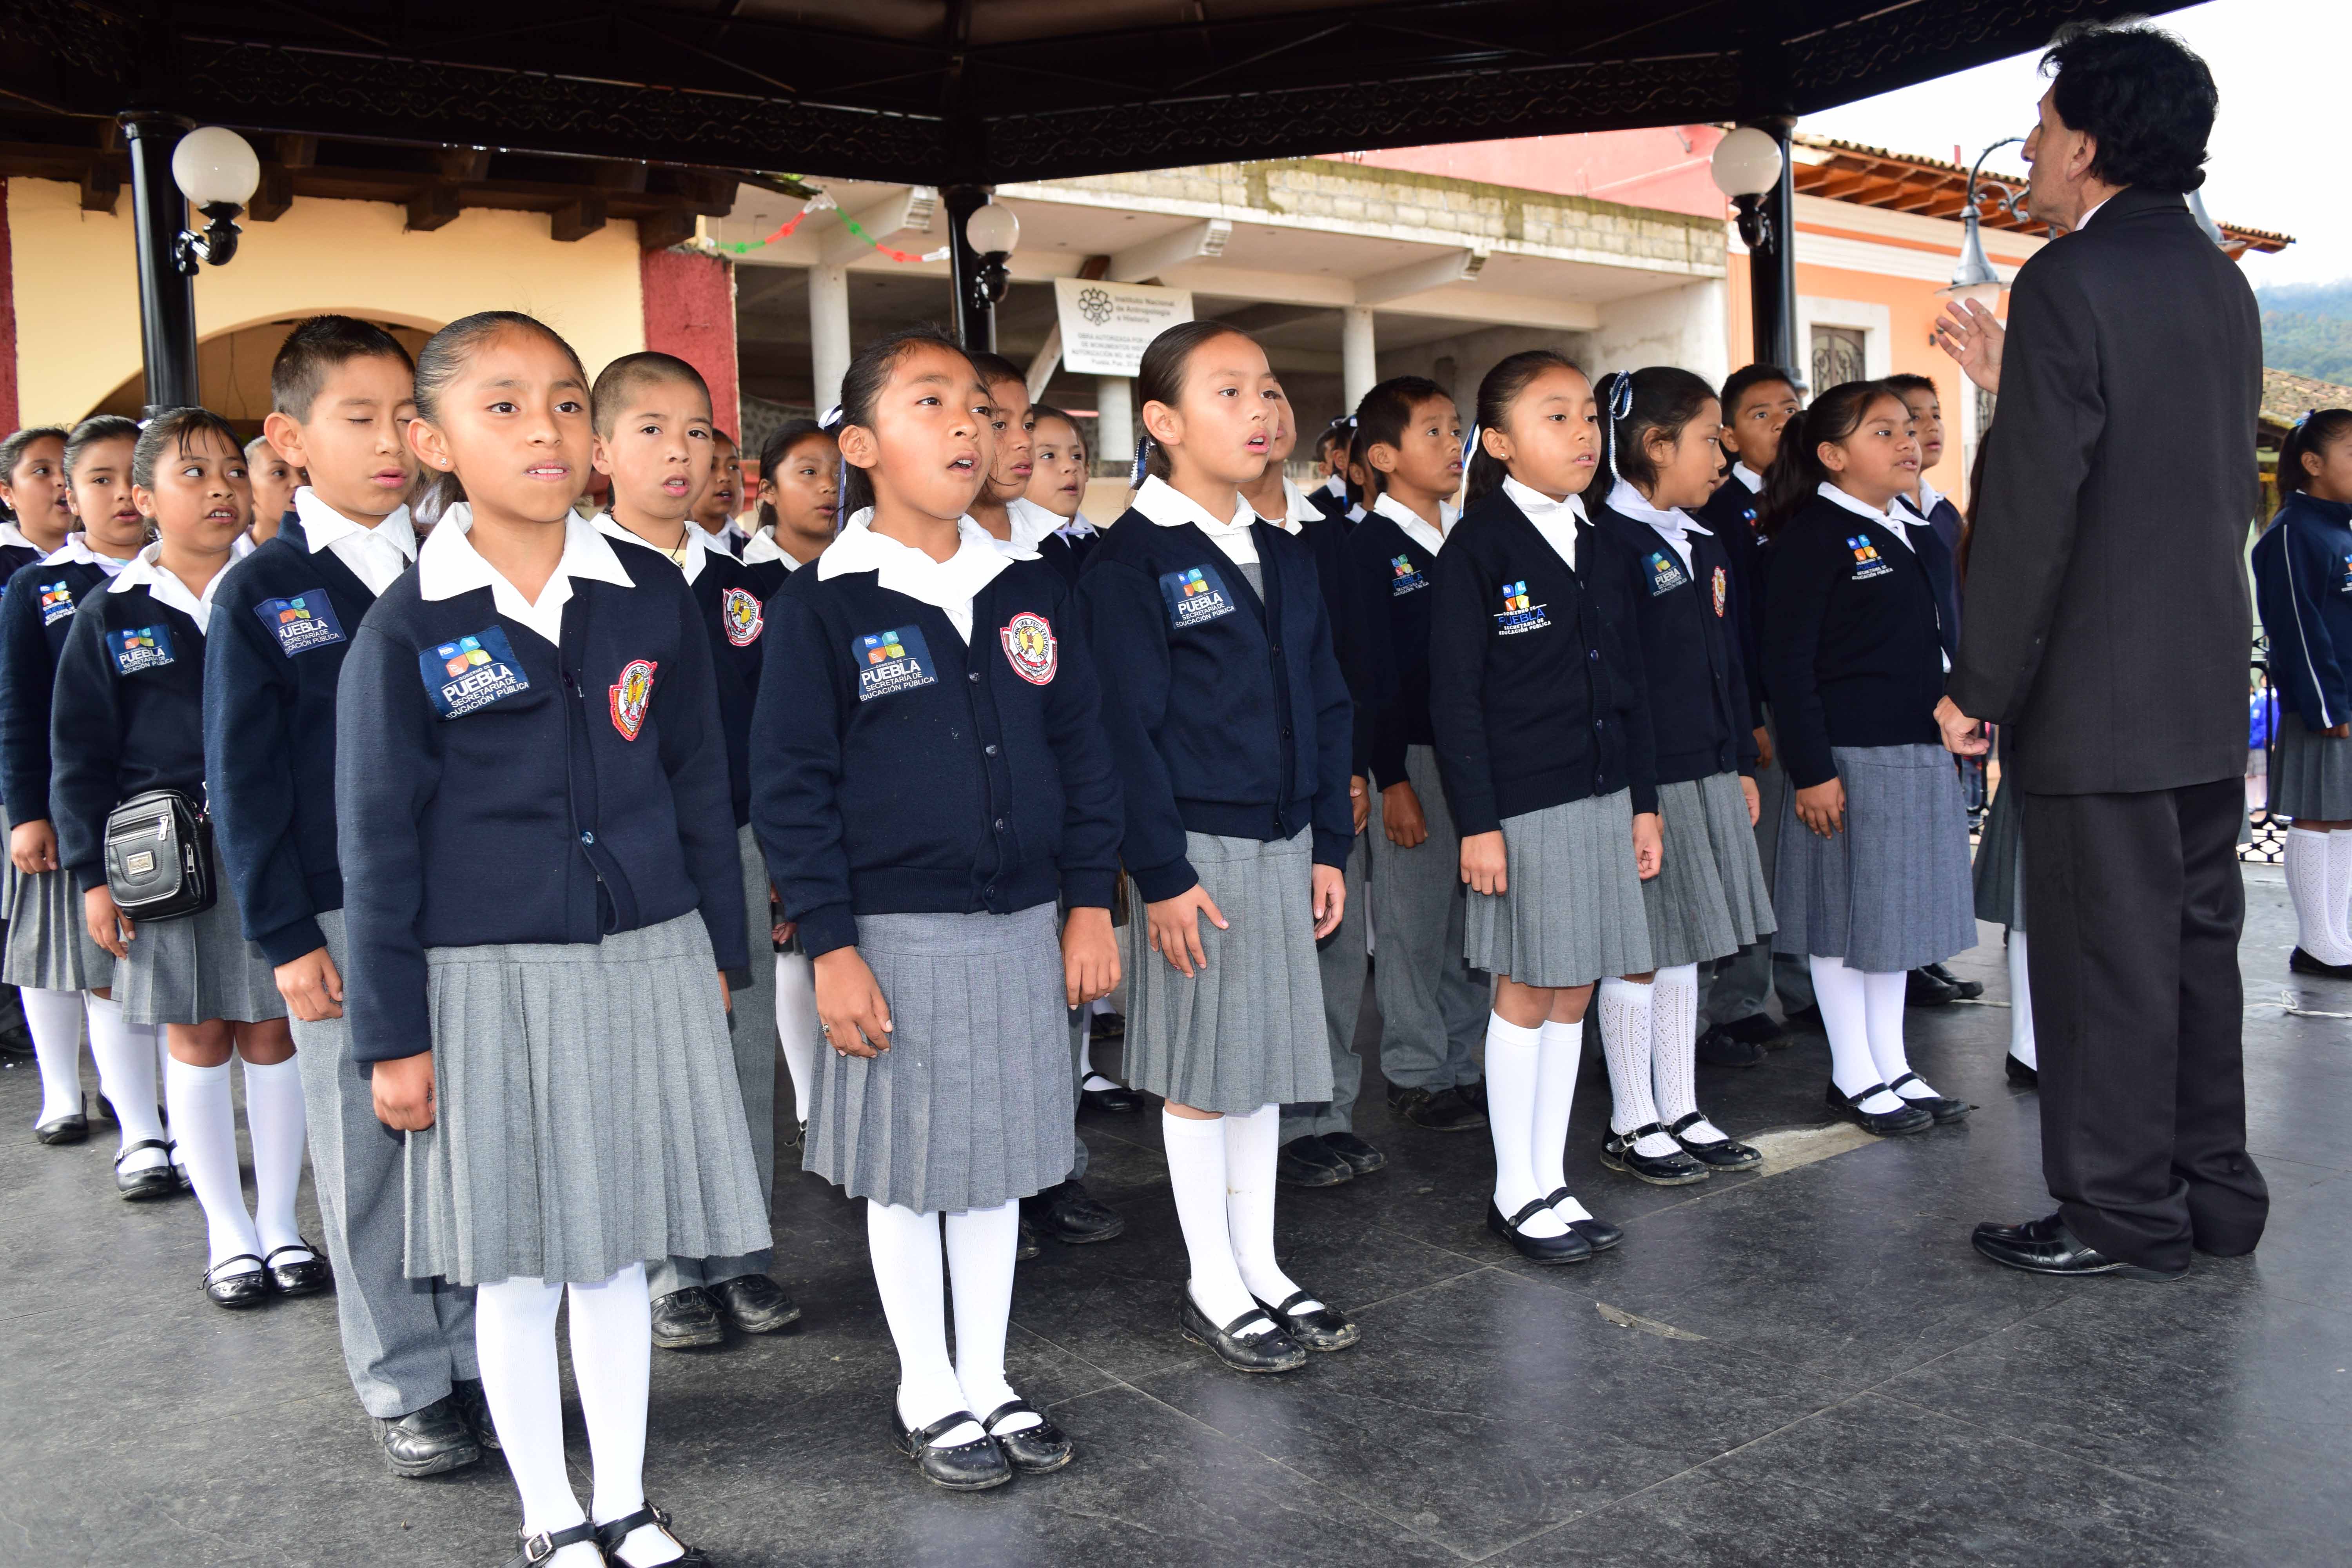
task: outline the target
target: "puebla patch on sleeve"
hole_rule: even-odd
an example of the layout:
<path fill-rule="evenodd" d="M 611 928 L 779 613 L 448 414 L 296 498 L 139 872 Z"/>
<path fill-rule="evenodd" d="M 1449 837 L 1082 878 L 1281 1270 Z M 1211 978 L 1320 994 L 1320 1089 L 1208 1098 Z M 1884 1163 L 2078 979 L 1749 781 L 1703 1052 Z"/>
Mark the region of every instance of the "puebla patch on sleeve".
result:
<path fill-rule="evenodd" d="M 1013 672 L 1031 684 L 1042 686 L 1051 683 L 1057 668 L 1058 645 L 1050 623 L 1044 615 L 1025 610 L 1014 616 L 1000 631 L 1000 640 Z"/>
<path fill-rule="evenodd" d="M 625 741 L 634 742 L 639 736 L 647 712 L 657 666 L 656 661 L 636 658 L 624 666 L 616 681 L 608 689 L 612 722 Z"/>
<path fill-rule="evenodd" d="M 850 655 L 856 670 L 860 703 L 936 683 L 926 643 L 919 628 L 910 626 L 880 633 L 861 635 L 851 638 Z"/>
<path fill-rule="evenodd" d="M 761 637 L 764 625 L 763 608 L 757 596 L 742 589 L 730 587 L 721 595 L 720 611 L 723 628 L 730 644 L 739 648 L 751 646 Z"/>
<path fill-rule="evenodd" d="M 315 588 L 296 595 L 265 600 L 254 605 L 254 611 L 276 638 L 284 656 L 290 659 L 305 652 L 347 641 L 345 634 L 323 588 Z"/>
<path fill-rule="evenodd" d="M 175 661 L 168 626 L 157 626 L 110 630 L 107 637 L 108 647 L 120 673 L 126 676 L 166 666 Z"/>
<path fill-rule="evenodd" d="M 420 674 L 429 700 L 444 721 L 462 717 L 529 689 L 530 683 L 502 628 L 495 624 L 477 633 L 424 649 L 419 656 Z"/>

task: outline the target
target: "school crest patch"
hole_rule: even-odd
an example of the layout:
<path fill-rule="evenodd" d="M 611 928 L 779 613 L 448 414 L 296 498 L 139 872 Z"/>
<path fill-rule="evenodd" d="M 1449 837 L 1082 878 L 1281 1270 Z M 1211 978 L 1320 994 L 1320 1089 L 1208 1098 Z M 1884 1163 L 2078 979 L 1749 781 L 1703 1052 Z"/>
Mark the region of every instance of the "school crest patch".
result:
<path fill-rule="evenodd" d="M 657 665 L 654 660 L 635 659 L 623 667 L 618 679 L 608 689 L 612 723 L 624 740 L 633 742 L 638 738 L 646 715 Z"/>
<path fill-rule="evenodd" d="M 1042 686 L 1051 683 L 1057 668 L 1058 645 L 1049 621 L 1040 614 L 1024 611 L 1014 616 L 1000 631 L 1000 640 L 1014 673 L 1032 684 Z"/>
<path fill-rule="evenodd" d="M 920 629 L 910 626 L 876 634 L 866 634 L 852 638 L 850 655 L 856 670 L 861 703 L 937 683 Z"/>
<path fill-rule="evenodd" d="M 72 615 L 75 607 L 70 584 L 65 580 L 38 585 L 40 608 L 43 625 L 47 626 Z"/>
<path fill-rule="evenodd" d="M 1392 558 L 1391 564 L 1392 575 L 1391 583 L 1391 597 L 1400 596 L 1427 588 L 1431 581 L 1414 566 L 1409 556 L 1402 553 Z"/>
<path fill-rule="evenodd" d="M 1677 557 L 1666 551 L 1659 550 L 1650 552 L 1643 562 L 1651 596 L 1657 596 L 1686 585 L 1689 580 Z"/>
<path fill-rule="evenodd" d="M 1855 564 L 1853 579 L 1858 582 L 1892 574 L 1893 567 L 1881 558 L 1874 544 L 1864 535 L 1848 536 L 1846 542 L 1852 552 Z"/>
<path fill-rule="evenodd" d="M 108 647 L 121 674 L 127 676 L 169 665 L 175 660 L 168 626 L 159 625 L 110 631 L 108 636 Z"/>
<path fill-rule="evenodd" d="M 278 642 L 284 656 L 289 658 L 314 649 L 346 642 L 345 634 L 323 588 L 313 588 L 295 596 L 268 599 L 252 607 Z"/>
<path fill-rule="evenodd" d="M 748 647 L 759 639 L 764 626 L 763 609 L 756 595 L 739 588 L 728 588 L 722 595 L 720 607 L 723 628 L 730 643 L 738 648 Z"/>
<path fill-rule="evenodd" d="M 2347 552 L 2343 558 L 2343 569 L 2339 584 L 2339 593 L 2352 593 L 2352 552 Z"/>
<path fill-rule="evenodd" d="M 1202 623 L 1234 612 L 1238 606 L 1213 566 L 1200 566 L 1163 574 L 1158 580 L 1172 628 L 1181 628 Z"/>
<path fill-rule="evenodd" d="M 1501 586 L 1502 610 L 1496 615 L 1497 636 L 1513 636 L 1551 626 L 1542 604 L 1531 603 L 1526 581 L 1504 583 Z"/>
<path fill-rule="evenodd" d="M 493 624 L 478 633 L 426 648 L 419 653 L 420 674 L 428 698 L 444 721 L 461 717 L 530 689 L 529 680 L 502 628 Z"/>
<path fill-rule="evenodd" d="M 1719 619 L 1726 615 L 1727 594 L 1727 575 L 1724 566 L 1717 565 L 1712 571 L 1712 593 L 1714 612 Z"/>

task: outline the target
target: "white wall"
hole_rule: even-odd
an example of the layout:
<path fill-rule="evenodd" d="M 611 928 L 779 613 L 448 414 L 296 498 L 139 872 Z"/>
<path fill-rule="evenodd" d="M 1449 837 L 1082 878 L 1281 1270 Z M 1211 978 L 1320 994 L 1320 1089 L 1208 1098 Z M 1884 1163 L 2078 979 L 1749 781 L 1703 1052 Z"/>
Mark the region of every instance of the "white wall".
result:
<path fill-rule="evenodd" d="M 1717 386 L 1729 374 L 1727 295 L 1723 279 L 1706 279 L 1634 296 L 1601 306 L 1601 325 L 1590 340 L 1592 348 L 1585 368 L 1595 376 L 1614 370 L 1632 370 L 1652 365 L 1674 365 L 1690 371 Z"/>

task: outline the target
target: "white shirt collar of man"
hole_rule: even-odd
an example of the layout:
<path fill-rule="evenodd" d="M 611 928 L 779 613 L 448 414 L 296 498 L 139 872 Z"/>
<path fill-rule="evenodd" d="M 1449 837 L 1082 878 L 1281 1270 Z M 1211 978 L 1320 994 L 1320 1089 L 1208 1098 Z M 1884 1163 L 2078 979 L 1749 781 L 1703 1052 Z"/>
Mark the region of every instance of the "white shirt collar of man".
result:
<path fill-rule="evenodd" d="M 1558 501 L 1507 475 L 1501 484 L 1505 494 L 1515 503 L 1572 571 L 1576 565 L 1576 525 L 1589 521 L 1580 495 L 1570 495 Z"/>
<path fill-rule="evenodd" d="M 610 542 L 597 528 L 573 511 L 566 514 L 564 545 L 561 558 L 535 604 L 524 599 L 520 592 L 473 548 L 468 536 L 472 521 L 469 503 L 450 504 L 419 552 L 418 587 L 424 599 L 436 602 L 485 587 L 490 589 L 498 614 L 526 627 L 549 643 L 561 645 L 562 611 L 572 596 L 573 581 L 597 581 L 626 588 L 635 584 Z"/>
<path fill-rule="evenodd" d="M 1848 510 L 1878 524 L 1890 531 L 1907 548 L 1916 550 L 1908 537 L 1905 509 L 1892 502 L 1885 512 L 1879 511 L 1829 481 L 1822 481 L 1817 487 L 1817 494 Z"/>
<path fill-rule="evenodd" d="M 1023 558 L 1023 552 L 1034 556 L 1037 546 L 1062 528 L 1066 521 L 1060 515 L 1024 497 L 1017 497 L 1006 503 L 1011 537 L 1004 541 L 992 541 L 1000 551 L 1014 558 Z"/>
<path fill-rule="evenodd" d="M 353 521 L 320 500 L 308 485 L 295 490 L 292 504 L 303 529 L 309 550 L 313 554 L 331 548 L 373 592 L 380 595 L 418 554 L 418 542 L 408 507 L 402 505 L 371 527 Z"/>
<path fill-rule="evenodd" d="M 1245 500 L 1236 491 L 1233 519 L 1227 522 L 1218 521 L 1204 507 L 1156 476 L 1148 476 L 1133 499 L 1132 507 L 1148 520 L 1162 527 L 1177 527 L 1189 523 L 1198 527 L 1236 565 L 1255 565 L 1259 561 L 1250 530 L 1259 519 Z"/>
<path fill-rule="evenodd" d="M 725 553 L 721 546 L 711 542 L 709 532 L 689 521 L 683 530 L 683 561 L 677 563 L 689 584 L 698 579 L 709 555 Z M 623 525 L 608 511 L 599 511 L 593 521 L 597 531 L 605 537 L 651 551 L 668 560 L 667 552 L 639 536 Z"/>
<path fill-rule="evenodd" d="M 176 575 L 160 563 L 161 541 L 149 543 L 114 575 L 108 586 L 109 593 L 125 593 L 136 587 L 145 587 L 156 601 L 187 615 L 201 633 L 209 633 L 209 619 L 215 595 L 227 573 L 226 565 L 213 575 L 201 596 L 193 594 Z"/>
<path fill-rule="evenodd" d="M 1375 499 L 1372 510 L 1395 523 L 1408 538 L 1433 556 L 1440 552 L 1460 514 L 1451 503 L 1440 500 L 1440 513 L 1444 528 L 1434 527 L 1390 493 L 1383 492 Z"/>
<path fill-rule="evenodd" d="M 99 552 L 89 545 L 84 532 L 77 531 L 68 534 L 63 545 L 42 559 L 42 564 L 82 563 L 98 565 L 110 577 L 119 574 L 129 563 L 125 560 Z"/>
<path fill-rule="evenodd" d="M 1016 560 L 1039 560 L 1036 551 L 997 540 L 968 515 L 958 520 L 958 551 L 945 562 L 937 561 L 921 550 L 872 531 L 873 510 L 864 508 L 852 515 L 837 537 L 816 560 L 819 582 L 850 574 L 876 571 L 879 586 L 941 610 L 968 646 L 972 637 L 972 602 L 978 593 Z"/>

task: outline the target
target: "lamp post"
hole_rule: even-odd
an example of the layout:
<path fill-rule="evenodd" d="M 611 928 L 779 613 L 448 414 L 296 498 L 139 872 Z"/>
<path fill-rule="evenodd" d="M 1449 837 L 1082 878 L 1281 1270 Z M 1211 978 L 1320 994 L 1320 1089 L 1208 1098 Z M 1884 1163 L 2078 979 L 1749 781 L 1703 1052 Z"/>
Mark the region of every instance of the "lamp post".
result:
<path fill-rule="evenodd" d="M 1019 224 L 1016 214 L 994 202 L 986 188 L 973 185 L 950 186 L 941 194 L 949 211 L 953 323 L 957 337 L 969 351 L 995 352 L 994 308 L 1009 290 L 1008 259 L 1019 242 Z"/>
<path fill-rule="evenodd" d="M 1980 153 L 1970 168 L 1962 213 L 1963 235 L 1958 260 L 1949 284 L 1938 293 L 1956 301 L 1975 301 L 1989 310 L 1995 309 L 2005 286 L 1986 255 L 1981 242 L 1978 185 L 1983 161 L 2000 147 L 2021 142 L 2024 138 L 2013 136 L 1990 144 Z M 2019 193 L 2002 184 L 2001 208 L 2014 215 Z"/>
<path fill-rule="evenodd" d="M 258 184 L 258 158 L 241 136 L 223 127 L 194 129 L 182 117 L 155 111 L 133 111 L 121 117 L 131 159 L 147 415 L 200 401 L 193 279 L 202 264 L 224 265 L 236 251 L 239 231 L 234 221 Z M 187 204 L 194 202 L 208 221 L 202 235 L 184 227 Z"/>
<path fill-rule="evenodd" d="M 1710 162 L 1711 177 L 1734 206 L 1738 232 L 1748 248 L 1755 361 L 1780 366 L 1798 377 L 1804 374 L 1796 345 L 1793 238 L 1793 179 L 1789 151 L 1794 120 L 1785 116 L 1770 116 L 1732 131 L 1717 147 Z"/>

